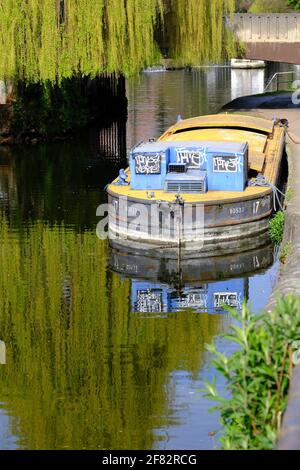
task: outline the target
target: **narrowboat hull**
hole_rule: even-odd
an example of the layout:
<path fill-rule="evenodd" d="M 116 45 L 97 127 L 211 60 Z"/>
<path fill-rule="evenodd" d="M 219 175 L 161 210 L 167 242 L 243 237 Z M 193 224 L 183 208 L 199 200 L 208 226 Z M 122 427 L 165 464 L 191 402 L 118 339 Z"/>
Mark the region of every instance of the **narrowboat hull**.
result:
<path fill-rule="evenodd" d="M 143 201 L 145 212 L 139 222 L 139 230 L 137 231 L 135 226 L 130 227 L 134 218 L 131 214 L 133 206 L 137 204 L 135 199 L 127 198 L 127 217 L 124 217 L 124 210 L 121 217 L 115 208 L 120 204 L 119 195 L 109 194 L 109 204 L 110 208 L 109 219 L 109 237 L 111 245 L 126 250 L 131 253 L 137 253 L 143 250 L 150 257 L 160 257 L 161 249 L 168 258 L 178 258 L 178 249 L 180 249 L 180 258 L 197 258 L 200 253 L 204 256 L 223 255 L 258 248 L 266 244 L 266 235 L 268 231 L 269 218 L 273 211 L 273 201 L 271 191 L 267 190 L 262 192 L 261 196 L 255 196 L 246 200 L 240 200 L 229 202 L 218 201 L 218 203 L 204 204 L 200 202 L 186 203 L 182 206 L 175 204 L 171 205 L 165 202 Z M 160 229 L 157 225 L 157 217 L 151 217 L 151 213 L 161 211 L 168 214 L 174 211 L 174 223 Z M 204 214 L 197 227 L 191 217 L 190 223 L 183 224 L 184 219 L 189 219 L 184 214 L 197 213 L 197 209 Z"/>

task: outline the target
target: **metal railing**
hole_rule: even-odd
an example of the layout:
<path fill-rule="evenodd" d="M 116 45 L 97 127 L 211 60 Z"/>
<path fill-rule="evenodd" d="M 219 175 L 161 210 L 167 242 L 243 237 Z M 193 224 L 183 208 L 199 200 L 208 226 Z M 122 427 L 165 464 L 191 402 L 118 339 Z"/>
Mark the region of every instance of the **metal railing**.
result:
<path fill-rule="evenodd" d="M 280 90 L 282 85 L 286 85 L 286 84 L 290 85 L 287 89 L 291 89 L 292 87 L 291 86 L 297 77 L 297 75 L 295 71 L 289 71 L 285 72 L 278 72 L 274 74 L 268 82 L 263 92 L 267 92 L 275 82 L 275 91 L 279 91 Z M 289 75 L 291 78 L 288 80 L 281 80 L 281 77 L 286 77 L 284 76 Z M 272 86 L 272 91 L 274 91 L 274 86 Z"/>

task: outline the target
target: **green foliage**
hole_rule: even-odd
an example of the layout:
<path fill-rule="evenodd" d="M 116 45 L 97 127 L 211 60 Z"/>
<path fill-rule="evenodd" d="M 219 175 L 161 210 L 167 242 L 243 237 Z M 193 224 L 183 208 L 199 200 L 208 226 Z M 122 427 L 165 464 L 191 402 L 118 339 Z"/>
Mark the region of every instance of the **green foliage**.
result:
<path fill-rule="evenodd" d="M 296 10 L 300 10 L 300 0 L 288 0 L 289 5 L 293 6 Z"/>
<path fill-rule="evenodd" d="M 233 13 L 235 8 L 235 0 L 225 0 L 221 1 L 217 0 L 204 1 L 194 0 L 171 0 L 171 20 L 169 26 L 168 34 L 170 38 L 171 55 L 179 62 L 190 65 L 197 64 L 207 61 L 213 62 L 217 62 L 221 60 L 225 51 L 227 56 L 234 56 L 235 50 L 235 45 L 233 37 L 226 27 L 223 18 L 224 15 Z"/>
<path fill-rule="evenodd" d="M 293 365 L 294 342 L 300 340 L 300 299 L 292 296 L 279 299 L 274 310 L 259 317 L 254 314 L 244 305 L 241 313 L 231 310 L 232 317 L 240 324 L 232 324 L 231 333 L 224 337 L 233 343 L 238 344 L 239 349 L 233 353 L 231 357 L 227 357 L 218 351 L 216 345 L 206 347 L 214 355 L 213 364 L 220 373 L 225 377 L 230 398 L 225 398 L 219 395 L 216 389 L 216 381 L 207 384 L 207 397 L 219 404 L 214 408 L 221 412 L 221 424 L 225 428 L 220 441 L 223 449 L 260 449 L 269 450 L 274 448 L 287 402 L 287 398 Z"/>
<path fill-rule="evenodd" d="M 49 81 L 53 83 L 80 73 L 84 76 L 95 76 L 104 72 L 128 75 L 136 72 L 142 68 L 158 62 L 160 54 L 155 38 L 158 29 L 162 29 L 162 36 L 167 35 L 174 56 L 187 63 L 198 63 L 209 60 L 218 60 L 223 56 L 223 52 L 230 54 L 233 48 L 233 37 L 224 27 L 223 15 L 234 12 L 234 0 L 188 0 L 171 0 L 167 2 L 159 0 L 0 0 L 0 77 L 4 79 L 18 78 L 28 82 Z M 164 20 L 167 14 L 175 20 L 175 26 Z"/>
<path fill-rule="evenodd" d="M 285 263 L 286 262 L 286 258 L 291 255 L 291 254 L 293 250 L 293 246 L 291 242 L 289 241 L 285 243 L 281 249 L 279 257 L 279 259 L 281 263 Z"/>
<path fill-rule="evenodd" d="M 63 80 L 59 87 L 52 86 L 50 82 L 46 82 L 43 84 L 32 84 L 25 87 L 20 86 L 17 95 L 17 99 L 14 103 L 14 116 L 13 133 L 20 138 L 28 136 L 34 137 L 41 136 L 45 136 L 62 135 L 72 129 L 76 129 L 82 127 L 88 123 L 88 104 L 86 98 L 82 96 L 78 87 L 78 83 Z"/>
<path fill-rule="evenodd" d="M 240 13 L 244 13 L 248 11 L 250 7 L 253 2 L 253 0 L 236 0 L 235 5 L 235 11 Z"/>
<path fill-rule="evenodd" d="M 295 190 L 290 187 L 289 187 L 286 192 L 286 199 L 288 202 L 292 200 L 294 196 Z"/>
<path fill-rule="evenodd" d="M 254 1 L 249 10 L 249 12 L 254 13 L 283 13 L 287 12 L 292 11 L 292 9 L 288 4 L 288 0 L 254 0 Z"/>
<path fill-rule="evenodd" d="M 269 225 L 269 232 L 270 238 L 273 244 L 278 244 L 282 241 L 284 232 L 285 218 L 285 213 L 282 211 L 280 211 L 275 214 L 275 216 L 270 220 Z"/>

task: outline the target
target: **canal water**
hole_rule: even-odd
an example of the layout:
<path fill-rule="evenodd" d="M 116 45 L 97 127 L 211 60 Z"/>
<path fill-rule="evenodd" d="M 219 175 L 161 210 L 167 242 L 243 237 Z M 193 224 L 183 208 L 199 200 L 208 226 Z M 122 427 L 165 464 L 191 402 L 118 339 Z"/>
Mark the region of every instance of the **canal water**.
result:
<path fill-rule="evenodd" d="M 218 414 L 207 412 L 211 404 L 199 393 L 204 381 L 215 374 L 204 346 L 229 327 L 231 320 L 223 308 L 223 302 L 240 307 L 245 298 L 257 313 L 264 308 L 277 277 L 278 265 L 271 246 L 231 257 L 187 262 L 181 270 L 164 260 L 149 260 L 110 250 L 107 242 L 96 237 L 96 206 L 106 201 L 105 186 L 125 163 L 126 148 L 143 139 L 157 136 L 176 120 L 178 113 L 185 117 L 217 111 L 224 104 L 237 96 L 260 92 L 273 70 L 233 71 L 229 68 L 213 68 L 192 71 L 146 72 L 126 83 L 129 103 L 128 123 L 114 122 L 101 129 L 95 127 L 71 141 L 23 148 L 0 148 L 0 445 L 1 449 L 211 449 L 217 445 L 217 438 L 208 435 L 219 429 Z M 229 354 L 231 346 L 217 338 L 218 347 Z M 219 376 L 218 385 L 221 391 L 224 385 Z"/>

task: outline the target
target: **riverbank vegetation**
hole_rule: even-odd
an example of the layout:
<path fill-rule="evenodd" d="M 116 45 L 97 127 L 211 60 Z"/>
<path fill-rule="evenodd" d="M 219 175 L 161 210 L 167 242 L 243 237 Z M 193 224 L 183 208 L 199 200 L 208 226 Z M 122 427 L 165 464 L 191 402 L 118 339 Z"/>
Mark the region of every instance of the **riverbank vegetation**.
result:
<path fill-rule="evenodd" d="M 288 3 L 292 6 L 297 10 L 300 10 L 300 0 L 288 0 Z"/>
<path fill-rule="evenodd" d="M 269 232 L 270 238 L 273 244 L 278 246 L 281 242 L 283 238 L 285 221 L 285 214 L 283 211 L 279 211 L 270 219 L 269 224 Z"/>
<path fill-rule="evenodd" d="M 291 5 L 290 6 L 288 0 L 271 0 L 273 1 L 265 0 L 254 0 L 249 10 L 250 13 L 285 13 L 294 11 L 294 7 L 293 9 Z"/>
<path fill-rule="evenodd" d="M 286 241 L 281 248 L 280 254 L 279 255 L 279 259 L 282 264 L 285 264 L 287 257 L 291 256 L 291 255 L 293 251 L 293 246 L 291 241 Z"/>
<path fill-rule="evenodd" d="M 240 13 L 248 13 L 246 12 L 255 13 L 285 13 L 300 9 L 300 0 L 271 0 L 273 1 L 265 0 L 236 0 L 236 11 Z"/>
<path fill-rule="evenodd" d="M 207 397 L 217 403 L 215 408 L 221 413 L 220 419 L 223 430 L 220 442 L 223 449 L 272 450 L 276 445 L 284 411 L 287 405 L 289 386 L 300 341 L 300 298 L 291 296 L 279 299 L 275 308 L 272 312 L 266 312 L 260 316 L 254 315 L 244 303 L 241 313 L 234 310 L 230 310 L 234 320 L 230 334 L 224 335 L 226 339 L 239 347 L 229 358 L 220 352 L 215 344 L 206 348 L 214 355 L 213 364 L 219 373 L 226 379 L 229 398 L 221 397 L 217 390 L 215 380 L 207 384 Z"/>

